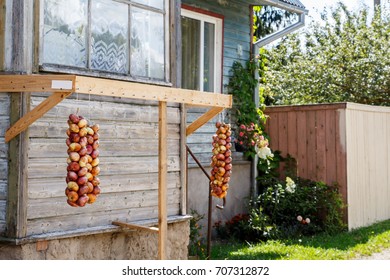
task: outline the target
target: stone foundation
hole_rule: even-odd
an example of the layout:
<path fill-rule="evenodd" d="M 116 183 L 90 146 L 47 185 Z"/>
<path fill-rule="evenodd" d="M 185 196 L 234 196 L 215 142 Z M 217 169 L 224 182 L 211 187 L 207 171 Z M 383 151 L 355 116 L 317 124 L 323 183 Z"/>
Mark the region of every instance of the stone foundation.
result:
<path fill-rule="evenodd" d="M 30 243 L 16 246 L 0 244 L 0 259 L 7 260 L 106 260 L 149 260 L 157 259 L 158 251 L 158 234 L 146 231 L 139 230 L 135 231 L 125 230 L 120 232 L 99 234 L 52 240 L 48 240 L 47 244 L 43 243 Z M 189 221 L 172 223 L 168 225 L 168 232 L 167 259 L 183 260 L 188 258 L 189 228 Z"/>

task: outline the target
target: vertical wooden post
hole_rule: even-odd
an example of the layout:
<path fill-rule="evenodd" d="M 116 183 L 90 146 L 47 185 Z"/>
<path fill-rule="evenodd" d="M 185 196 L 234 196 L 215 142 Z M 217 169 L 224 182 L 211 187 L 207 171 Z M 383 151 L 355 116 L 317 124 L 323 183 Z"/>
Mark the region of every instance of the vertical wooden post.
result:
<path fill-rule="evenodd" d="M 159 176 L 158 199 L 158 208 L 159 212 L 158 215 L 159 229 L 158 258 L 162 260 L 166 259 L 167 239 L 167 177 L 167 102 L 160 101 L 159 104 L 159 158 L 158 162 L 159 168 Z"/>

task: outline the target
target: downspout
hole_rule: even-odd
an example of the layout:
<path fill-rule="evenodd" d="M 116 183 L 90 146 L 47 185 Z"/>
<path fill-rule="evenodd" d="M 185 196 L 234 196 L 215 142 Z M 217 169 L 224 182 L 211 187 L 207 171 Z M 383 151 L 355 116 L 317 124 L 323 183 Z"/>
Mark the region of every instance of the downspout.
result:
<path fill-rule="evenodd" d="M 297 9 L 295 8 L 291 9 L 291 6 L 281 5 L 278 0 L 273 1 L 264 1 L 274 6 L 294 12 L 298 13 L 299 17 L 298 22 L 282 30 L 258 40 L 253 45 L 253 50 L 254 58 L 257 65 L 258 61 L 257 55 L 259 52 L 260 48 L 270 43 L 299 29 L 305 25 L 305 15 L 309 12 L 306 10 Z M 257 167 L 258 157 L 256 154 L 251 163 L 251 173 L 252 195 L 252 199 L 255 200 L 258 194 L 258 185 L 256 179 L 258 175 Z M 254 94 L 254 101 L 257 109 L 259 106 L 259 83 L 257 83 Z M 259 75 L 258 71 L 255 71 L 255 76 L 256 80 L 259 80 Z"/>

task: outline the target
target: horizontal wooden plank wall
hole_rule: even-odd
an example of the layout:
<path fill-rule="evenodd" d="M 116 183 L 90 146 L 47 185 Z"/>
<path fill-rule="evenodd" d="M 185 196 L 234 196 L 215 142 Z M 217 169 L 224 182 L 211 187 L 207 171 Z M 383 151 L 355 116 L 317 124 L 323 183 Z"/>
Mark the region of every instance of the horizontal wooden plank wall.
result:
<path fill-rule="evenodd" d="M 348 181 L 349 227 L 350 229 L 369 225 L 376 222 L 390 219 L 390 122 L 390 108 L 386 107 L 378 107 L 352 104 L 348 104 L 347 111 L 347 136 L 348 142 L 347 151 L 348 173 Z"/>
<path fill-rule="evenodd" d="M 6 129 L 9 127 L 9 116 L 10 100 L 9 95 L 4 93 L 0 93 L 0 234 L 5 231 L 5 221 L 6 217 L 5 213 L 6 209 L 7 189 L 8 183 L 8 146 L 5 142 L 4 138 Z"/>
<path fill-rule="evenodd" d="M 158 217 L 157 199 L 158 179 L 158 110 L 157 103 L 147 102 L 131 102 L 113 98 L 94 98 L 83 96 L 83 100 L 75 96 L 60 103 L 32 125 L 29 129 L 30 141 L 29 158 L 28 219 L 28 235 L 57 231 L 64 231 L 72 229 L 108 225 L 115 220 L 127 222 Z M 100 152 L 101 181 L 102 193 L 94 204 L 79 208 L 73 208 L 67 205 L 64 192 L 65 187 L 67 148 L 65 144 L 68 114 L 78 112 L 93 123 L 98 123 L 100 127 Z M 180 177 L 180 156 L 179 152 L 180 130 L 180 114 L 178 105 L 168 106 L 168 215 L 179 215 L 181 194 Z M 32 96 L 32 108 L 43 100 L 40 94 Z"/>
<path fill-rule="evenodd" d="M 282 106 L 268 107 L 265 113 L 270 116 L 266 125 L 266 130 L 270 137 L 270 148 L 273 150 L 280 150 L 285 158 L 288 154 L 297 159 L 297 175 L 303 178 L 324 182 L 330 185 L 336 183 L 338 184 L 345 203 L 347 203 L 346 148 L 345 125 L 345 104 L 325 104 L 327 105 L 297 106 Z M 347 212 L 344 212 L 345 220 L 347 221 Z"/>

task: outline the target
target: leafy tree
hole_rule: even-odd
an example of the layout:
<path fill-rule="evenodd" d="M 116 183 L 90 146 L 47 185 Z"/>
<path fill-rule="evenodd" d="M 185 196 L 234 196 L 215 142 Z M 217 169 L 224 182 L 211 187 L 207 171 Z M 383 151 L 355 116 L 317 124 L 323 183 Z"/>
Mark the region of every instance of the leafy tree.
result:
<path fill-rule="evenodd" d="M 290 25 L 298 20 L 297 14 L 272 6 L 253 6 L 253 35 L 254 41 L 264 37 L 277 31 L 281 28 L 284 28 L 289 25 Z"/>
<path fill-rule="evenodd" d="M 324 23 L 312 23 L 305 32 L 303 39 L 297 34 L 293 34 L 282 40 L 278 46 L 267 51 L 266 55 L 261 55 L 262 63 L 266 64 L 265 71 L 262 71 L 261 92 L 266 96 L 269 103 L 282 104 L 296 104 L 334 102 L 342 102 L 346 101 L 366 104 L 390 106 L 390 22 L 388 17 L 378 11 L 372 20 L 368 20 L 367 11 L 363 10 L 353 13 L 347 10 L 344 4 L 340 3 L 329 13 L 323 12 L 322 17 Z"/>

